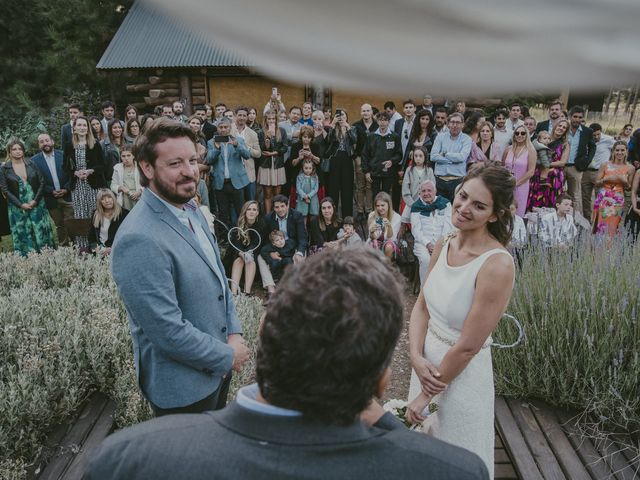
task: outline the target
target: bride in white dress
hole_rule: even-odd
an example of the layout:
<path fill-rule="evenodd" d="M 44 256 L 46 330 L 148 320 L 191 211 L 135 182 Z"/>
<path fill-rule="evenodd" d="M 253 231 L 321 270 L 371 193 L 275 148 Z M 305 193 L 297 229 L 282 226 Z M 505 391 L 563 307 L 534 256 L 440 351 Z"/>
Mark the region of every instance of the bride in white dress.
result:
<path fill-rule="evenodd" d="M 465 178 L 454 199 L 452 221 L 456 231 L 438 242 L 431 257 L 428 276 L 411 314 L 409 333 L 410 355 L 414 371 L 410 388 L 407 418 L 415 424 L 424 421 L 423 410 L 432 401 L 439 407 L 428 432 L 437 438 L 472 451 L 483 459 L 492 479 L 494 475 L 494 389 L 491 353 L 492 333 L 507 308 L 512 292 L 515 274 L 513 259 L 505 248 L 511 237 L 513 221 L 510 210 L 515 182 L 511 173 L 501 166 L 480 166 L 473 169 Z"/>

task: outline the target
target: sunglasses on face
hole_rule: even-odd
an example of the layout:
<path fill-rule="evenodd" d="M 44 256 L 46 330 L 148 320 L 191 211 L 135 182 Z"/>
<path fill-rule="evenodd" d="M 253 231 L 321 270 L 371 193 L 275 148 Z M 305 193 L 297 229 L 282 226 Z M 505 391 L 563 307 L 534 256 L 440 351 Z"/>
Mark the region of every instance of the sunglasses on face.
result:
<path fill-rule="evenodd" d="M 514 133 L 515 136 L 525 136 L 527 133 L 523 131 L 519 131 Z"/>

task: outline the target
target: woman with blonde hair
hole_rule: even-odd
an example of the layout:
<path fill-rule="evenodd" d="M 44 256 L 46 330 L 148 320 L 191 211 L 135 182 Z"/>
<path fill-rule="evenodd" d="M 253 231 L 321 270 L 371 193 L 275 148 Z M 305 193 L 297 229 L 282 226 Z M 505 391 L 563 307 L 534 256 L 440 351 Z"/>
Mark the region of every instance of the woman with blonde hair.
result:
<path fill-rule="evenodd" d="M 515 128 L 512 135 L 512 144 L 506 148 L 503 154 L 502 163 L 514 176 L 516 180 L 516 187 L 514 193 L 514 197 L 517 203 L 517 215 L 521 217 L 525 215 L 527 201 L 530 187 L 529 182 L 535 172 L 536 166 L 537 155 L 530 138 L 528 131 L 524 125 Z"/>
<path fill-rule="evenodd" d="M 369 232 L 376 223 L 382 228 L 382 232 L 384 236 L 384 240 L 383 252 L 388 258 L 392 258 L 394 254 L 398 252 L 397 238 L 402 222 L 402 216 L 393 210 L 391 196 L 387 193 L 381 190 L 376 196 L 374 200 L 374 209 L 369 215 L 367 224 Z"/>
<path fill-rule="evenodd" d="M 133 149 L 131 145 L 124 145 L 121 149 L 121 163 L 115 165 L 112 180 L 110 185 L 111 189 L 117 196 L 117 203 L 126 210 L 131 210 L 140 198 L 142 191 L 137 163 L 133 155 Z"/>
<path fill-rule="evenodd" d="M 111 248 L 118 230 L 129 211 L 122 208 L 116 200 L 115 194 L 110 189 L 102 188 L 97 192 L 96 209 L 93 214 L 92 223 L 88 238 L 91 251 L 99 254 L 103 256 L 108 256 L 111 252 Z"/>
<path fill-rule="evenodd" d="M 272 198 L 281 193 L 282 185 L 286 184 L 286 179 L 284 156 L 288 149 L 289 143 L 286 131 L 277 125 L 277 114 L 274 110 L 270 110 L 264 115 L 262 128 L 261 145 L 262 155 L 258 169 L 257 182 L 263 187 L 265 213 L 270 214 L 272 207 Z"/>
<path fill-rule="evenodd" d="M 71 180 L 70 184 L 72 201 L 75 219 L 91 219 L 96 207 L 96 199 L 97 189 L 108 187 L 107 180 L 105 175 L 106 165 L 104 152 L 99 144 L 95 139 L 86 117 L 78 116 L 73 124 L 72 143 L 66 145 L 64 153 L 63 166 Z M 88 249 L 88 239 L 86 235 L 78 235 L 74 240 L 80 249 Z"/>
<path fill-rule="evenodd" d="M 570 150 L 567 135 L 570 127 L 569 122 L 565 119 L 561 119 L 557 121 L 552 130 L 551 136 L 552 140 L 548 145 L 551 155 L 551 161 L 545 183 L 541 179 L 541 166 L 536 166 L 534 173 L 530 180 L 529 199 L 528 197 L 526 212 L 530 211 L 534 208 L 546 207 L 555 209 L 556 199 L 560 197 L 564 192 L 564 166 L 566 165 Z"/>

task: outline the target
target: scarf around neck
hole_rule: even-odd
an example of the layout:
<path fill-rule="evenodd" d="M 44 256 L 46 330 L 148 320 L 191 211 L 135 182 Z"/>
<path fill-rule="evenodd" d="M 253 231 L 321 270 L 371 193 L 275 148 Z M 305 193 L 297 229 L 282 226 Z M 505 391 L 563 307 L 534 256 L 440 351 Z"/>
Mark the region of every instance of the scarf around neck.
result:
<path fill-rule="evenodd" d="M 429 204 L 427 204 L 420 198 L 414 202 L 411 208 L 411 213 L 419 213 L 424 216 L 430 216 L 434 210 L 441 210 L 447 207 L 449 201 L 445 198 L 441 196 L 436 196 L 433 202 Z"/>

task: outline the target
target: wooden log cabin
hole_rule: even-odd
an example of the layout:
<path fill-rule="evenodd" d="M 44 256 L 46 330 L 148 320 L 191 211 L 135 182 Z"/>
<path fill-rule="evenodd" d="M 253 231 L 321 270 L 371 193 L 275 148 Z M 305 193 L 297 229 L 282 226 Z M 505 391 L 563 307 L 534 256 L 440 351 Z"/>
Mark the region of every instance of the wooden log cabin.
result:
<path fill-rule="evenodd" d="M 309 85 L 293 84 L 260 75 L 252 64 L 229 50 L 211 42 L 198 32 L 191 31 L 188 25 L 179 19 L 169 17 L 163 12 L 144 2 L 135 1 L 96 67 L 101 73 L 125 72 L 128 79 L 125 99 L 143 112 L 152 112 L 155 106 L 181 100 L 185 105 L 185 113 L 191 113 L 194 105 L 209 103 L 213 105 L 221 101 L 232 109 L 240 105 L 255 107 L 261 118 L 261 111 L 271 94 L 272 87 L 277 87 L 287 108 L 312 100 L 316 108 L 343 108 L 349 113 L 352 121 L 359 119 L 360 107 L 363 103 L 370 103 L 380 109 L 386 101 L 393 100 L 400 112 L 404 98 L 350 92 L 329 88 L 317 89 Z M 498 104 L 501 99 L 465 99 L 468 105 Z M 417 104 L 421 103 L 424 94 L 430 93 L 426 85 L 424 92 L 416 92 L 412 97 Z M 434 96 L 434 103 L 444 103 L 444 99 Z"/>

